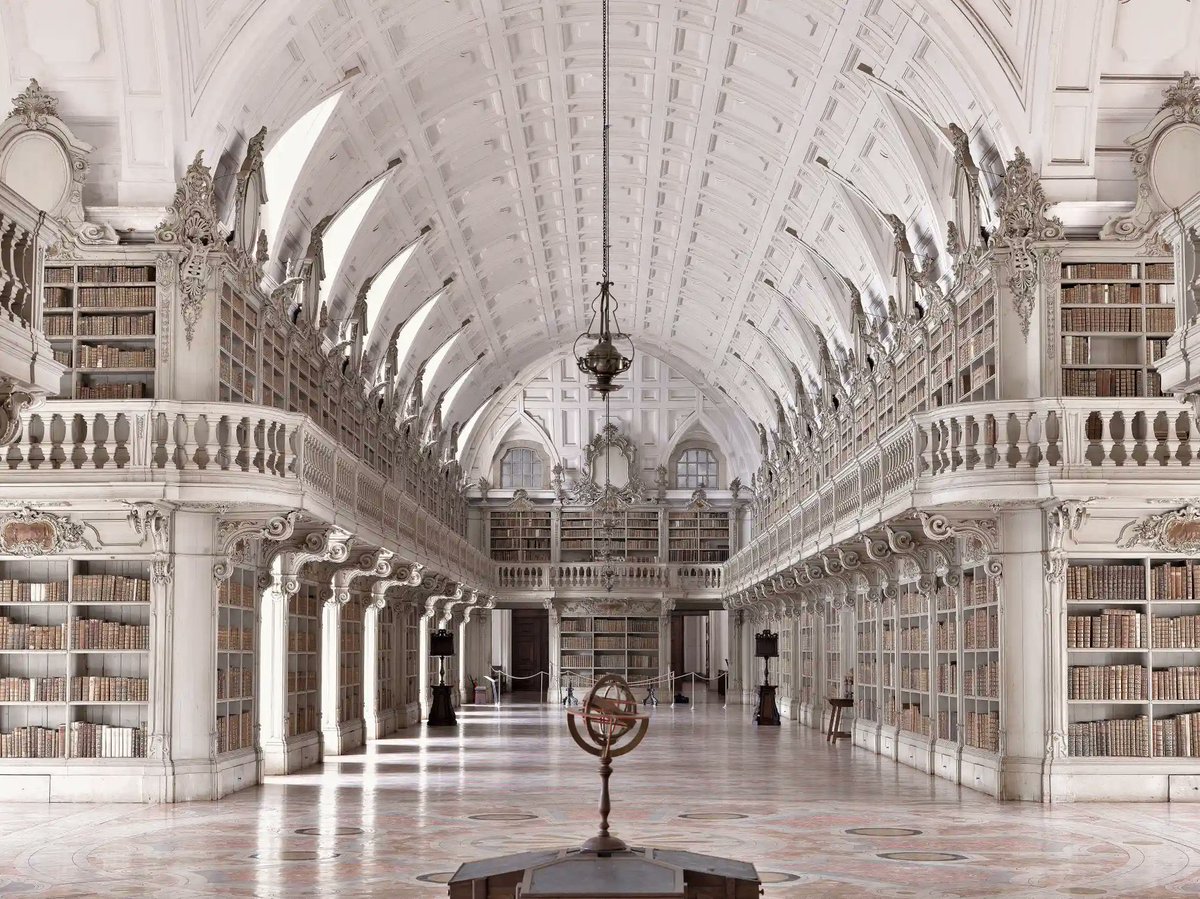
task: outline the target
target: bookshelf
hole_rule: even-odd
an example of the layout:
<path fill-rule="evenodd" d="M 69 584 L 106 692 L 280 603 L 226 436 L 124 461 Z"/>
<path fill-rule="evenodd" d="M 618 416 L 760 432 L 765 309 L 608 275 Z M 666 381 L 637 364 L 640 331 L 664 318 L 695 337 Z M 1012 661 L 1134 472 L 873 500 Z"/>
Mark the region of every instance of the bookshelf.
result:
<path fill-rule="evenodd" d="M 376 658 L 376 707 L 377 716 L 398 708 L 398 698 L 396 694 L 397 649 L 396 642 L 396 613 L 389 603 L 379 610 L 377 619 Z"/>
<path fill-rule="evenodd" d="M 147 750 L 147 715 L 150 698 L 150 599 L 148 562 L 96 561 L 56 557 L 52 559 L 0 559 L 0 705 L 0 759 L 72 759 L 145 758 Z"/>
<path fill-rule="evenodd" d="M 420 703 L 419 674 L 420 640 L 420 628 L 421 616 L 416 604 L 409 604 L 403 610 L 404 628 L 404 666 L 405 702 L 407 706 Z"/>
<path fill-rule="evenodd" d="M 961 741 L 964 745 L 989 753 L 999 753 L 1000 713 L 1000 613 L 996 580 L 986 576 L 982 568 L 976 567 L 964 571 L 961 589 L 961 611 L 957 637 L 962 645 L 961 660 L 958 665 L 959 685 L 964 699 Z"/>
<path fill-rule="evenodd" d="M 1067 625 L 1065 632 L 1068 755 L 1075 757 L 1200 757 L 1200 565 L 1192 558 L 1156 556 L 1137 559 L 1073 559 L 1068 569 L 1066 589 Z"/>
<path fill-rule="evenodd" d="M 672 563 L 713 564 L 726 561 L 729 556 L 729 517 L 727 512 L 705 507 L 689 511 L 672 511 L 668 513 L 668 561 Z"/>
<path fill-rule="evenodd" d="M 548 509 L 521 510 L 506 509 L 502 510 L 490 510 L 489 525 L 491 557 L 496 561 L 511 562 L 551 562 L 552 534 L 552 512 Z"/>
<path fill-rule="evenodd" d="M 1160 358 L 1176 325 L 1174 267 L 1170 261 L 1144 261 L 1130 256 L 1128 260 L 1064 262 L 1061 267 L 1059 300 L 1061 359 L 1060 371 L 1062 395 L 1078 397 L 1158 397 L 1163 395 L 1154 363 Z"/>
<path fill-rule="evenodd" d="M 258 337 L 259 310 L 225 278 L 220 283 L 220 327 L 218 356 L 219 378 L 219 399 L 223 402 L 255 403 L 258 399 L 258 375 L 260 356 Z"/>
<path fill-rule="evenodd" d="M 606 673 L 618 674 L 633 682 L 654 678 L 660 675 L 660 638 L 658 617 L 606 615 L 602 616 L 562 616 L 560 628 L 559 668 L 563 676 L 577 675 L 581 683 L 588 683 Z"/>
<path fill-rule="evenodd" d="M 841 621 L 839 609 L 831 608 L 827 610 L 824 626 L 824 638 L 823 642 L 824 654 L 825 698 L 841 698 L 844 694 L 842 679 L 843 675 L 841 645 Z"/>
<path fill-rule="evenodd" d="M 890 727 L 898 726 L 899 704 L 895 681 L 897 638 L 896 613 L 896 599 L 886 599 L 880 606 L 880 652 L 878 658 L 882 703 L 882 723 Z"/>
<path fill-rule="evenodd" d="M 956 310 L 957 366 L 957 402 L 971 402 L 995 399 L 997 395 L 997 322 L 996 283 L 990 276 L 971 292 Z"/>
<path fill-rule="evenodd" d="M 560 525 L 560 557 L 562 561 L 590 561 L 594 556 L 593 533 L 593 518 L 591 509 L 566 509 L 561 512 Z"/>
<path fill-rule="evenodd" d="M 218 615 L 215 647 L 216 705 L 216 725 L 219 755 L 255 748 L 256 709 L 255 705 L 256 641 L 257 599 L 256 572 L 253 568 L 235 567 L 231 577 L 219 585 L 217 611 Z"/>
<path fill-rule="evenodd" d="M 299 590 L 292 598 L 289 610 L 288 635 L 288 667 L 287 706 L 288 736 L 293 737 L 316 732 L 319 726 L 320 689 L 320 628 L 321 606 L 318 586 L 311 581 L 301 580 Z"/>
<path fill-rule="evenodd" d="M 928 337 L 930 404 L 933 409 L 954 403 L 956 374 L 955 358 L 956 329 L 955 320 L 948 314 L 936 325 L 932 328 Z"/>
<path fill-rule="evenodd" d="M 855 643 L 856 662 L 855 673 L 855 719 L 879 723 L 878 695 L 879 683 L 879 646 L 877 608 L 870 601 L 866 594 L 860 594 L 856 600 Z"/>
<path fill-rule="evenodd" d="M 802 610 L 797 620 L 797 646 L 799 654 L 799 673 L 798 698 L 800 703 L 812 707 L 815 697 L 815 633 L 813 612 Z"/>
<path fill-rule="evenodd" d="M 778 634 L 779 657 L 777 670 L 778 674 L 779 695 L 781 698 L 781 706 L 787 708 L 796 698 L 795 690 L 794 667 L 795 628 L 794 619 L 790 616 L 783 616 L 771 624 Z"/>
<path fill-rule="evenodd" d="M 616 514 L 616 523 L 610 538 L 612 552 L 616 558 L 631 561 L 655 562 L 659 557 L 659 513 L 657 509 L 628 509 Z M 604 538 L 591 509 L 567 509 L 562 512 L 560 527 L 560 554 L 562 561 L 591 561 L 603 546 Z"/>
<path fill-rule="evenodd" d="M 364 605 L 362 595 L 352 592 L 350 600 L 340 609 L 340 649 L 339 658 L 340 666 L 338 723 L 361 721 L 364 715 L 363 686 L 363 633 Z"/>
<path fill-rule="evenodd" d="M 897 725 L 900 730 L 926 737 L 932 736 L 934 718 L 931 699 L 929 601 L 913 584 L 902 586 L 897 606 L 896 650 L 899 664 L 897 690 Z"/>
<path fill-rule="evenodd" d="M 969 588 L 954 589 L 943 581 L 939 581 L 934 598 L 934 685 L 936 720 L 935 735 L 939 741 L 957 742 L 959 738 L 960 690 L 962 684 L 960 663 L 961 651 L 959 622 L 961 617 L 960 593 Z"/>
<path fill-rule="evenodd" d="M 102 265 L 82 264 L 48 265 L 44 270 L 43 328 L 51 344 L 56 361 L 67 366 L 60 387 L 61 397 L 80 399 L 130 399 L 154 397 L 157 327 L 156 267 L 152 265 Z"/>

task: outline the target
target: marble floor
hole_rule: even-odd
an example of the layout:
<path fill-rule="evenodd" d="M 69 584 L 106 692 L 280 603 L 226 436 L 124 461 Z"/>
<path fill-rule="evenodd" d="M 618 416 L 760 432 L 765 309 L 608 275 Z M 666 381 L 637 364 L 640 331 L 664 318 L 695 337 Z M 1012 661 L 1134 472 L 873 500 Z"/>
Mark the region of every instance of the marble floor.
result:
<path fill-rule="evenodd" d="M 572 744 L 560 709 L 516 705 L 464 710 L 459 729 L 413 730 L 295 776 L 277 778 L 219 802 L 172 805 L 0 805 L 0 896 L 445 896 L 445 877 L 465 860 L 532 848 L 576 844 L 595 830 L 596 763 Z M 795 726 L 756 729 L 745 707 L 699 703 L 694 707 L 658 708 L 643 746 L 615 763 L 613 830 L 632 843 L 687 848 L 754 861 L 764 878 L 766 896 L 1200 896 L 1200 807 L 1189 805 L 1006 805 L 849 747 L 828 747 L 816 732 Z"/>

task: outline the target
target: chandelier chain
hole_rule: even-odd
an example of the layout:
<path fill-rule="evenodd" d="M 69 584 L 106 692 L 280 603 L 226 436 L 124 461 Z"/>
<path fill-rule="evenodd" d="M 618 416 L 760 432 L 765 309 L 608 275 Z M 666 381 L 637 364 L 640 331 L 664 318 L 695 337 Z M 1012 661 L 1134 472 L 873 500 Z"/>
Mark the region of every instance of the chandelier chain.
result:
<path fill-rule="evenodd" d="M 602 277 L 605 282 L 609 281 L 610 269 L 610 220 L 609 197 L 610 165 L 609 73 L 609 0 L 602 0 L 602 242 Z"/>

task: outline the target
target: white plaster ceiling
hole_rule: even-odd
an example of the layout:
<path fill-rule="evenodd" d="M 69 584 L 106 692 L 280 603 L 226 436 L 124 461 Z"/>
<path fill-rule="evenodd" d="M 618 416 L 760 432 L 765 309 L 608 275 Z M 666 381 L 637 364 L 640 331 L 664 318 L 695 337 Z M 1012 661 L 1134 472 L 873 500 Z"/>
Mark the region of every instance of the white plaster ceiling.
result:
<path fill-rule="evenodd" d="M 1151 107 L 1172 69 L 1199 53 L 1196 40 L 1174 39 L 1168 61 L 1150 59 L 1144 23 L 1121 29 L 1133 12 L 1104 0 L 613 0 L 613 272 L 624 325 L 666 363 L 697 373 L 704 395 L 761 421 L 773 419 L 769 389 L 789 398 L 788 359 L 808 368 L 814 326 L 839 342 L 849 321 L 843 289 L 784 229 L 791 225 L 876 303 L 890 293 L 889 234 L 870 207 L 823 173 L 818 155 L 905 223 L 915 251 L 936 260 L 943 249 L 952 161 L 920 120 L 868 83 L 859 63 L 915 100 L 939 123 L 956 122 L 970 133 L 976 158 L 991 179 L 1019 144 L 1065 187 L 1047 186 L 1053 196 L 1091 200 L 1122 196 L 1115 160 L 1096 170 L 1094 129 L 1116 133 L 1120 116 L 1095 112 L 1107 102 Z M 585 324 L 600 267 L 599 0 L 109 0 L 14 0 L 0 9 L 10 82 L 35 73 L 64 97 L 68 117 L 103 137 L 115 116 L 115 149 L 99 139 L 106 206 L 131 206 L 161 190 L 164 142 L 176 174 L 200 148 L 220 174 L 231 174 L 249 136 L 266 123 L 272 139 L 324 97 L 344 91 L 284 214 L 278 261 L 303 254 L 311 224 L 339 208 L 395 159 L 401 159 L 360 229 L 329 294 L 336 318 L 361 286 L 427 223 L 433 229 L 393 287 L 377 327 L 374 348 L 450 275 L 455 281 L 425 326 L 421 342 L 430 352 L 466 320 L 473 321 L 442 369 L 445 384 L 484 353 L 445 421 L 461 420 L 497 385 L 568 347 Z M 1187 36 L 1200 24 L 1187 0 L 1143 0 Z M 47 41 L 44 8 L 65 6 L 56 27 L 95 29 L 97 40 Z M 1085 149 L 1042 156 L 1043 145 L 1066 140 Z M 1095 28 L 1085 34 L 1070 12 L 1086 5 Z M 98 84 L 110 84 L 123 101 L 106 100 Z M 774 350 L 745 320 L 772 336 Z M 87 116 L 92 98 L 104 113 Z"/>

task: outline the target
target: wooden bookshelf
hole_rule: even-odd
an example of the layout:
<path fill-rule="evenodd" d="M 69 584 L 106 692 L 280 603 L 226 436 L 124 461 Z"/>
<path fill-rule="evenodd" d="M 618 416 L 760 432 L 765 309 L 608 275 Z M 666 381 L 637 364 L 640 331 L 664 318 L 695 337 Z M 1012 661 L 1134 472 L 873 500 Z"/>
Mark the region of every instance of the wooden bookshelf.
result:
<path fill-rule="evenodd" d="M 68 558 L 28 559 L 0 557 L 0 716 L 0 759 L 62 758 L 145 758 L 147 751 L 146 719 L 150 700 L 150 670 L 151 640 L 149 563 L 140 561 L 87 561 Z"/>
<path fill-rule="evenodd" d="M 61 397 L 80 399 L 130 399 L 154 397 L 157 325 L 156 267 L 152 265 L 100 265 L 79 263 L 47 266 L 44 270 L 43 328 L 51 344 L 56 360 L 67 366 L 60 387 Z"/>
<path fill-rule="evenodd" d="M 969 575 L 962 590 L 954 589 L 940 579 L 934 596 L 933 653 L 933 677 L 934 704 L 936 712 L 935 735 L 939 741 L 955 742 L 959 740 L 962 653 L 960 624 L 962 611 L 959 593 L 970 592 L 972 579 Z"/>
<path fill-rule="evenodd" d="M 363 596 L 352 592 L 350 600 L 340 609 L 340 666 L 338 719 L 340 723 L 359 721 L 364 717 L 363 684 L 363 630 L 364 608 Z"/>
<path fill-rule="evenodd" d="M 929 372 L 930 406 L 936 408 L 954 403 L 955 394 L 956 370 L 955 357 L 956 330 L 954 318 L 948 315 L 929 333 Z"/>
<path fill-rule="evenodd" d="M 823 646 L 824 652 L 824 698 L 841 698 L 844 692 L 842 680 L 843 674 L 841 646 L 841 623 L 839 610 L 827 609 L 824 624 Z"/>
<path fill-rule="evenodd" d="M 1062 264 L 1059 299 L 1060 334 L 1060 374 L 1062 395 L 1092 397 L 1157 397 L 1163 395 L 1154 363 L 1160 358 L 1176 325 L 1174 267 L 1170 260 L 1147 261 L 1132 257 L 1109 261 L 1066 262 Z"/>
<path fill-rule="evenodd" d="M 490 549 L 492 558 L 497 561 L 510 562 L 551 562 L 552 538 L 552 512 L 548 509 L 515 510 L 511 509 L 492 509 L 489 517 Z"/>
<path fill-rule="evenodd" d="M 288 736 L 293 737 L 316 732 L 319 728 L 320 688 L 320 629 L 321 607 L 318 584 L 302 579 L 299 590 L 292 598 L 289 610 L 287 710 Z"/>
<path fill-rule="evenodd" d="M 376 647 L 376 710 L 378 714 L 399 708 L 398 698 L 396 694 L 397 651 L 396 628 L 397 614 L 390 603 L 378 611 Z"/>
<path fill-rule="evenodd" d="M 256 625 L 258 609 L 258 591 L 256 585 L 256 570 L 237 566 L 228 580 L 221 583 L 218 590 L 217 629 L 215 636 L 216 678 L 216 725 L 219 755 L 255 748 L 257 644 L 256 639 Z"/>
<path fill-rule="evenodd" d="M 958 667 L 959 687 L 964 699 L 961 741 L 964 745 L 992 753 L 999 753 L 1001 666 L 1000 639 L 1000 611 L 996 580 L 988 577 L 980 566 L 964 571 L 961 592 L 961 607 L 957 635 L 962 649 Z"/>
<path fill-rule="evenodd" d="M 799 654 L 798 677 L 798 698 L 801 704 L 812 705 L 816 697 L 815 644 L 814 615 L 808 611 L 802 611 L 797 620 L 797 650 Z"/>
<path fill-rule="evenodd" d="M 419 703 L 421 699 L 419 690 L 420 624 L 420 612 L 415 604 L 409 604 L 403 610 L 404 626 L 404 664 L 405 704 Z"/>
<path fill-rule="evenodd" d="M 772 627 L 778 634 L 779 657 L 777 663 L 779 694 L 782 699 L 789 700 L 796 698 L 795 690 L 796 686 L 794 675 L 794 668 L 795 626 L 793 617 L 785 616 L 772 622 Z"/>
<path fill-rule="evenodd" d="M 880 650 L 878 658 L 878 668 L 881 690 L 881 724 L 895 728 L 899 723 L 899 701 L 896 686 L 897 630 L 895 599 L 888 599 L 883 601 L 880 608 Z"/>
<path fill-rule="evenodd" d="M 578 685 L 589 683 L 604 674 L 617 674 L 632 682 L 644 681 L 660 676 L 660 652 L 659 619 L 651 617 L 612 615 L 608 616 L 565 616 L 561 618 L 559 661 L 560 671 L 564 678 L 576 676 Z"/>
<path fill-rule="evenodd" d="M 668 513 L 668 561 L 674 563 L 713 564 L 726 561 L 729 556 L 729 517 L 727 512 L 705 508 L 689 511 L 672 511 Z"/>
<path fill-rule="evenodd" d="M 997 310 L 995 281 L 988 277 L 956 308 L 957 376 L 957 402 L 973 402 L 995 399 L 997 395 Z"/>
<path fill-rule="evenodd" d="M 258 337 L 258 310 L 246 297 L 227 280 L 221 280 L 220 333 L 218 358 L 219 372 L 219 399 L 223 402 L 256 403 L 258 398 L 258 376 L 260 352 Z"/>

